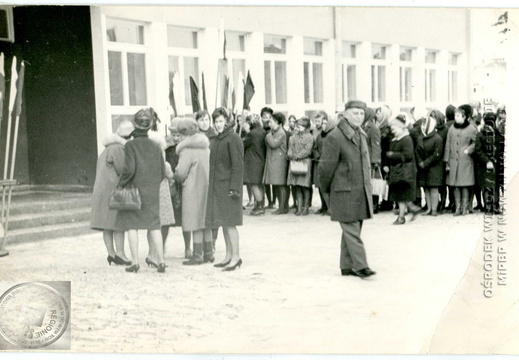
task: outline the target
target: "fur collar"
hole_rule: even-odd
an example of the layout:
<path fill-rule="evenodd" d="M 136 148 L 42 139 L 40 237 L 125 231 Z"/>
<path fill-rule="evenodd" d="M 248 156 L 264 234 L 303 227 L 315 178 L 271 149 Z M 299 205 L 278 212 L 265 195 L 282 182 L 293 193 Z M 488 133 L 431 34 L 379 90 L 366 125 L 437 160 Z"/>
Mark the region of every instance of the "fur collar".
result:
<path fill-rule="evenodd" d="M 188 149 L 186 148 L 195 149 L 209 149 L 209 139 L 202 133 L 197 133 L 195 134 L 187 137 L 178 144 L 176 148 L 176 154 L 180 154 L 183 149 Z"/>
<path fill-rule="evenodd" d="M 159 145 L 160 145 L 161 149 L 164 150 L 167 148 L 166 140 L 165 139 L 160 133 L 153 131 L 149 131 L 148 134 L 149 139 L 151 139 L 151 140 Z"/>
<path fill-rule="evenodd" d="M 126 142 L 126 140 L 117 134 L 116 133 L 112 133 L 105 137 L 103 141 L 103 146 L 107 147 L 110 145 L 116 144 L 120 144 L 124 146 Z"/>

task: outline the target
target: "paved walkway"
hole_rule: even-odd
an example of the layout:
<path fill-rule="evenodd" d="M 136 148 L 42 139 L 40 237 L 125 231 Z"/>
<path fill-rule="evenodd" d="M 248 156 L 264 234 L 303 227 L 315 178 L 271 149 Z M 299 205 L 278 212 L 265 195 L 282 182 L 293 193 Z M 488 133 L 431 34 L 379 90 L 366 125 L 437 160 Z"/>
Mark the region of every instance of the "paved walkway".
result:
<path fill-rule="evenodd" d="M 172 229 L 167 243 L 167 273 L 161 274 L 143 264 L 147 249 L 145 234 L 141 233 L 141 271 L 136 274 L 125 273 L 124 267 L 108 266 L 101 233 L 74 238 L 64 238 L 10 246 L 11 255 L 0 260 L 0 280 L 19 281 L 71 280 L 72 284 L 72 352 L 252 353 L 412 354 L 435 352 L 457 352 L 458 348 L 449 338 L 448 328 L 455 322 L 464 334 L 468 332 L 464 325 L 473 326 L 470 316 L 485 310 L 481 306 L 463 310 L 463 317 L 455 318 L 459 307 L 453 306 L 453 295 L 465 282 L 472 293 L 469 301 L 483 301 L 479 275 L 467 282 L 466 275 L 472 256 L 479 251 L 478 242 L 483 231 L 483 215 L 423 217 L 403 226 L 393 226 L 394 214 L 383 213 L 364 223 L 363 235 L 370 265 L 378 274 L 366 280 L 340 276 L 338 265 L 340 226 L 323 216 L 296 217 L 292 214 L 283 216 L 244 217 L 245 225 L 239 228 L 243 267 L 235 272 L 223 273 L 210 265 L 191 267 L 182 266 L 183 244 L 179 228 Z M 220 231 L 215 259 L 222 260 L 224 253 L 223 236 Z M 489 352 L 492 347 L 481 347 L 481 352 Z"/>

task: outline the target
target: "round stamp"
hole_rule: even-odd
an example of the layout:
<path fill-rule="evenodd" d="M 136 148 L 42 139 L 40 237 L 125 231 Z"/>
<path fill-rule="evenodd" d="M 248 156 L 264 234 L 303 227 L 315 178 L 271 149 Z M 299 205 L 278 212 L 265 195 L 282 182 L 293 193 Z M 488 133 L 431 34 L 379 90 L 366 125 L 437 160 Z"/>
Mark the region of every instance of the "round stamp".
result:
<path fill-rule="evenodd" d="M 34 282 L 28 282 L 16 285 L 6 291 L 0 298 L 0 335 L 12 344 L 25 348 L 39 348 L 47 346 L 58 340 L 63 334 L 67 328 L 70 316 L 68 304 L 62 295 L 53 288 L 45 284 Z"/>

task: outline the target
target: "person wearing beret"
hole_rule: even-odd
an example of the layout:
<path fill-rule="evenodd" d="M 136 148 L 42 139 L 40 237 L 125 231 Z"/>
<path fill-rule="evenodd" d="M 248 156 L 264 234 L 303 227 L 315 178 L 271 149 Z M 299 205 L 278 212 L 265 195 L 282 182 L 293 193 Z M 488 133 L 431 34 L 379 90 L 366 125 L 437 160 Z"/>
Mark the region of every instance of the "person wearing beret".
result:
<path fill-rule="evenodd" d="M 148 137 L 148 132 L 155 123 L 157 116 L 156 112 L 151 108 L 145 108 L 138 111 L 134 116 L 135 129 L 132 133 L 133 139 L 125 143 L 125 161 L 124 168 L 118 183 L 118 188 L 123 188 L 132 185 L 138 189 L 141 197 L 141 210 L 119 210 L 117 215 L 116 222 L 117 227 L 128 231 L 130 249 L 132 256 L 132 265 L 126 268 L 127 272 L 137 272 L 140 268 L 138 254 L 138 229 L 144 229 L 148 231 L 148 238 L 155 248 L 158 262 L 158 272 L 165 272 L 166 266 L 164 262 L 161 230 L 159 193 L 162 180 L 166 177 L 165 162 L 162 149 L 159 145 Z"/>
<path fill-rule="evenodd" d="M 226 256 L 221 262 L 214 265 L 216 267 L 224 267 L 223 271 L 231 271 L 242 265 L 242 260 L 239 253 L 239 235 L 237 227 L 243 223 L 242 195 L 244 164 L 244 152 L 243 141 L 233 130 L 233 124 L 225 108 L 218 108 L 211 114 L 218 134 L 211 146 L 209 174 L 209 185 L 206 218 L 206 227 L 212 229 L 222 227 L 226 248 Z"/>
<path fill-rule="evenodd" d="M 303 174 L 298 174 L 293 172 L 289 169 L 287 181 L 287 184 L 292 186 L 295 190 L 297 207 L 296 216 L 302 215 L 305 216 L 309 214 L 310 198 L 310 192 L 312 184 L 312 159 L 311 159 L 314 142 L 314 138 L 310 131 L 310 118 L 304 117 L 297 120 L 295 133 L 290 137 L 287 158 L 291 163 L 295 161 L 306 163 L 307 172 Z"/>
<path fill-rule="evenodd" d="M 335 129 L 324 139 L 322 152 L 318 167 L 320 182 L 324 192 L 330 193 L 330 212 L 332 221 L 338 221 L 342 229 L 340 260 L 341 275 L 345 276 L 350 275 L 366 278 L 375 274 L 368 266 L 365 248 L 361 236 L 363 221 L 372 217 L 373 213 L 371 187 L 371 170 L 366 133 L 362 130 L 361 125 L 363 123 L 366 106 L 365 102 L 353 100 L 347 103 L 345 107 L 344 118 L 340 120 Z"/>

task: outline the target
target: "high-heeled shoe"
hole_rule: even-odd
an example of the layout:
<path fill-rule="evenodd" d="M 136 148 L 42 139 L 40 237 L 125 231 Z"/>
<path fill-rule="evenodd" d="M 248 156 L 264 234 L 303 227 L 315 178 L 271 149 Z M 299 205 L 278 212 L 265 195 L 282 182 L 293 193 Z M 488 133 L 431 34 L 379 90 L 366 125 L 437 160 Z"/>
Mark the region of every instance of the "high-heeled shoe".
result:
<path fill-rule="evenodd" d="M 146 257 L 145 261 L 148 266 L 148 267 L 152 267 L 152 266 L 156 268 L 158 268 L 158 265 L 153 261 L 147 257 Z"/>
<path fill-rule="evenodd" d="M 236 264 L 232 266 L 228 266 L 223 269 L 222 271 L 234 271 L 237 267 L 241 267 L 242 263 L 242 259 L 240 259 Z"/>
<path fill-rule="evenodd" d="M 114 256 L 116 257 L 112 258 L 116 265 L 131 265 L 131 261 L 127 261 L 117 255 Z"/>
<path fill-rule="evenodd" d="M 230 263 L 231 259 L 228 260 L 228 261 L 216 264 L 214 264 L 214 267 L 221 268 L 225 267 L 226 266 Z"/>
<path fill-rule="evenodd" d="M 161 273 L 165 273 L 166 269 L 166 264 L 164 263 L 160 263 L 157 268 L 157 272 Z"/>
<path fill-rule="evenodd" d="M 135 264 L 131 266 L 126 268 L 125 271 L 128 272 L 132 272 L 137 273 L 139 271 L 140 267 L 140 265 L 139 264 Z"/>
<path fill-rule="evenodd" d="M 116 259 L 110 255 L 108 255 L 107 260 L 109 264 L 110 267 L 111 265 L 111 264 L 113 261 L 116 265 L 117 264 Z"/>

